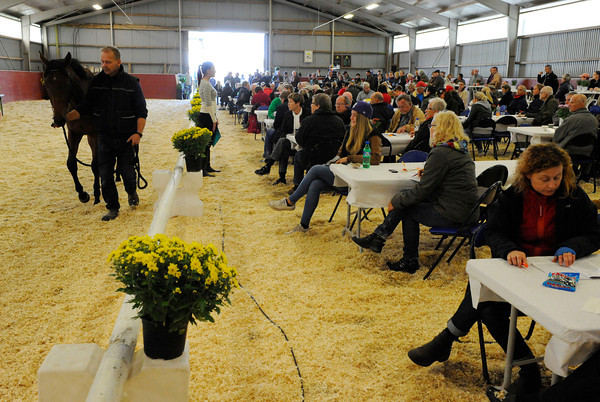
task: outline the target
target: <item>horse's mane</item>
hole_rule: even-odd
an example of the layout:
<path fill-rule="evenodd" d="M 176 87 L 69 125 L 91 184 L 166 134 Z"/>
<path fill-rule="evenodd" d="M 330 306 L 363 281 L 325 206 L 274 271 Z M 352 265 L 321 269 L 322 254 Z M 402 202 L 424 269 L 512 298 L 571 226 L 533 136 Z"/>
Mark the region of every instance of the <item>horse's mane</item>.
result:
<path fill-rule="evenodd" d="M 77 59 L 71 59 L 70 65 L 73 69 L 76 74 L 83 80 L 85 80 L 89 78 L 88 74 L 89 72 L 90 71 L 83 67 Z"/>
<path fill-rule="evenodd" d="M 76 59 L 72 58 L 69 65 L 80 79 L 85 81 L 89 79 L 94 75 L 90 71 L 82 66 L 80 62 Z M 45 76 L 50 70 L 66 69 L 65 63 L 63 59 L 55 59 L 49 61 L 45 69 L 44 74 Z"/>

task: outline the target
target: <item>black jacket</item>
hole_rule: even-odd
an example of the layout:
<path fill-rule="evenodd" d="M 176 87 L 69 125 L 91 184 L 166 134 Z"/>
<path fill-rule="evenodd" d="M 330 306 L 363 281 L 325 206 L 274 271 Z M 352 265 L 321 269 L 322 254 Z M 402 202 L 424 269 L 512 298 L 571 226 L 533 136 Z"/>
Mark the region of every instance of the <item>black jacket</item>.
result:
<path fill-rule="evenodd" d="M 535 115 L 531 116 L 530 113 L 527 113 L 527 117 L 534 117 L 532 122 L 532 126 L 539 126 L 547 124 L 552 124 L 554 114 L 558 107 L 558 102 L 553 95 L 550 95 L 549 98 L 544 101 L 542 106 L 538 112 Z"/>
<path fill-rule="evenodd" d="M 484 100 L 485 101 L 479 101 L 474 103 L 471 109 L 469 116 L 463 124 L 463 128 L 464 128 L 466 132 L 470 133 L 473 127 L 481 120 L 485 118 L 491 118 L 492 113 L 491 108 L 488 102 Z"/>
<path fill-rule="evenodd" d="M 372 116 L 371 118 L 374 123 L 376 128 L 381 132 L 386 132 L 389 126 L 394 113 L 393 108 L 392 110 L 386 102 L 380 102 L 382 103 L 373 104 L 371 105 L 373 110 Z"/>
<path fill-rule="evenodd" d="M 553 88 L 554 93 L 556 93 L 558 89 L 559 85 L 557 75 L 552 72 L 549 74 L 544 74 L 543 76 L 538 74 L 537 79 L 537 81 L 545 86 L 549 86 Z"/>
<path fill-rule="evenodd" d="M 527 111 L 528 109 L 528 105 L 526 100 L 526 96 L 524 95 L 519 96 L 517 95 L 518 96 L 514 96 L 507 108 L 508 114 L 512 115 L 516 114 L 521 111 Z"/>
<path fill-rule="evenodd" d="M 114 78 L 103 72 L 98 73 L 92 80 L 83 103 L 76 108 L 80 114 L 92 114 L 94 127 L 100 135 L 105 135 L 115 137 L 129 137 L 137 131 L 137 118 L 147 118 L 146 102 L 137 78 L 125 72 L 122 65 Z"/>
<path fill-rule="evenodd" d="M 241 107 L 245 104 L 249 104 L 250 102 L 250 92 L 248 88 L 242 87 L 241 87 L 238 92 L 237 97 L 238 98 L 236 104 L 237 105 Z"/>
<path fill-rule="evenodd" d="M 555 95 L 556 99 L 561 103 L 565 103 L 566 99 L 566 95 L 574 89 L 572 85 L 568 82 L 562 82 L 564 83 L 560 84 L 559 88 Z"/>
<path fill-rule="evenodd" d="M 409 143 L 404 150 L 403 153 L 405 153 L 411 150 L 418 150 L 423 151 L 428 153 L 431 151 L 430 142 L 430 131 L 429 126 L 432 122 L 433 118 L 426 120 L 420 124 L 419 130 L 415 132 L 415 136 Z"/>
<path fill-rule="evenodd" d="M 277 118 L 280 114 L 279 111 L 281 107 L 281 117 L 280 124 L 279 129 L 274 122 L 274 129 L 276 130 L 273 136 L 273 143 L 276 143 L 279 138 L 282 138 L 289 134 L 293 133 L 294 127 L 294 121 L 293 112 L 287 107 L 287 103 L 285 103 L 285 107 L 288 110 L 284 110 L 282 107 L 284 104 L 280 105 L 277 109 L 276 121 L 277 123 Z M 303 108 L 300 117 L 301 124 L 304 120 L 304 119 L 310 116 L 310 111 Z"/>
<path fill-rule="evenodd" d="M 527 109 L 527 113 L 528 117 L 535 117 L 535 114 L 540 110 L 544 103 L 540 98 L 538 93 L 538 95 L 534 95 L 533 99 L 529 105 Z"/>
<path fill-rule="evenodd" d="M 445 103 L 446 101 L 446 109 L 454 112 L 458 116 L 465 110 L 464 103 L 456 91 L 450 91 L 445 93 L 444 98 Z"/>
<path fill-rule="evenodd" d="M 508 107 L 513 99 L 513 97 L 512 92 L 509 91 L 502 95 L 502 96 L 498 104 L 499 106 L 503 106 L 503 105 Z"/>
<path fill-rule="evenodd" d="M 300 152 L 302 160 L 312 165 L 325 163 L 335 156 L 339 148 L 344 137 L 345 127 L 342 120 L 334 111 L 317 109 L 313 114 L 304 119 L 302 124 L 296 135 L 296 142 L 304 149 Z"/>
<path fill-rule="evenodd" d="M 581 188 L 577 187 L 573 198 L 558 198 L 556 207 L 555 248 L 568 247 L 574 250 L 578 259 L 591 254 L 600 248 L 600 227 L 598 223 L 598 212 L 596 206 L 592 203 L 587 195 Z M 490 246 L 493 258 L 506 258 L 511 251 L 518 250 L 523 251 L 519 243 L 519 227 L 522 220 L 523 206 L 523 196 L 511 187 L 502 193 L 498 200 L 488 207 L 487 227 L 485 231 L 486 243 Z"/>

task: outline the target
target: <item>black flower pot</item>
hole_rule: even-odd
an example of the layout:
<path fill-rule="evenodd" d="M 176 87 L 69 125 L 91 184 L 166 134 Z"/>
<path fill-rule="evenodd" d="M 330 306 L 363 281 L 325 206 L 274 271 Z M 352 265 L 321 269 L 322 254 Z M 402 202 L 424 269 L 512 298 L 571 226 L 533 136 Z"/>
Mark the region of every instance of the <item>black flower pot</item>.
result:
<path fill-rule="evenodd" d="M 145 355 L 153 359 L 162 359 L 167 360 L 174 359 L 182 355 L 185 345 L 187 329 L 181 335 L 177 332 L 169 332 L 166 326 L 148 319 L 142 318 L 143 342 Z"/>
<path fill-rule="evenodd" d="M 204 159 L 200 156 L 192 157 L 194 156 L 185 156 L 186 168 L 188 172 L 198 172 L 202 170 L 203 160 Z"/>

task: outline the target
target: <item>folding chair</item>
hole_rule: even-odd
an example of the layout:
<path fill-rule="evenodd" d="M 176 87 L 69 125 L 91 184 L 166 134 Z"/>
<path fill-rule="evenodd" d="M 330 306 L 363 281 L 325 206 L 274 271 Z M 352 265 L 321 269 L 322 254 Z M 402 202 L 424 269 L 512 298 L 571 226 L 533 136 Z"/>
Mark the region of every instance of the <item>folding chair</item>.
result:
<path fill-rule="evenodd" d="M 471 144 L 472 148 L 473 160 L 475 160 L 475 142 L 482 142 L 484 155 L 487 155 L 490 145 L 492 145 L 493 153 L 495 159 L 497 159 L 496 149 L 493 144 L 494 144 L 494 139 L 493 134 L 496 124 L 493 119 L 489 118 L 485 118 L 477 121 L 471 131 Z"/>
<path fill-rule="evenodd" d="M 506 146 L 503 155 L 506 155 L 508 149 L 510 145 L 511 134 L 508 130 L 508 127 L 517 127 L 518 123 L 516 118 L 513 116 L 504 116 L 496 121 L 495 128 L 492 134 L 494 138 L 494 143 L 496 155 L 498 152 L 498 143 L 503 140 L 506 140 Z"/>
<path fill-rule="evenodd" d="M 486 215 L 484 206 L 491 204 L 497 197 L 500 194 L 502 182 L 498 181 L 493 184 L 480 196 L 475 205 L 471 210 L 467 217 L 459 227 L 448 228 L 448 227 L 431 227 L 429 232 L 433 235 L 440 235 L 441 237 L 435 248 L 437 250 L 446 239 L 450 237 L 450 241 L 446 245 L 434 263 L 423 278 L 423 281 L 427 279 L 440 262 L 454 242 L 458 237 L 462 237 L 460 242 L 447 260 L 448 264 L 467 240 L 472 241 L 473 236 L 486 219 Z M 471 223 L 478 211 L 479 213 L 476 223 Z"/>
<path fill-rule="evenodd" d="M 503 165 L 495 165 L 485 170 L 480 174 L 476 177 L 478 187 L 483 187 L 487 188 L 494 184 L 495 182 L 500 181 L 504 185 L 508 177 L 508 168 Z"/>
<path fill-rule="evenodd" d="M 423 151 L 417 150 L 410 150 L 404 154 L 400 157 L 399 162 L 423 162 L 427 161 L 428 153 Z"/>

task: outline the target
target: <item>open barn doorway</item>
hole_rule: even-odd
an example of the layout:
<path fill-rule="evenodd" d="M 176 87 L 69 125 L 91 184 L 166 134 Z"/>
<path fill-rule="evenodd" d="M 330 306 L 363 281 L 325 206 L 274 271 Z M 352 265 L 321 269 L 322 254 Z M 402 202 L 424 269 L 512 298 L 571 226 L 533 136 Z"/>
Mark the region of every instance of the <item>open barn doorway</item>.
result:
<path fill-rule="evenodd" d="M 199 65 L 206 61 L 210 61 L 214 63 L 216 70 L 216 81 L 222 84 L 225 76 L 230 72 L 234 74 L 239 73 L 241 80 L 248 79 L 249 74 L 257 70 L 264 72 L 264 62 L 265 34 L 261 33 L 219 32 L 207 32 L 189 31 L 189 57 L 190 73 L 196 75 Z"/>

